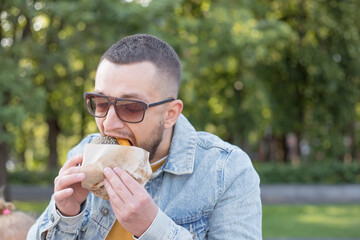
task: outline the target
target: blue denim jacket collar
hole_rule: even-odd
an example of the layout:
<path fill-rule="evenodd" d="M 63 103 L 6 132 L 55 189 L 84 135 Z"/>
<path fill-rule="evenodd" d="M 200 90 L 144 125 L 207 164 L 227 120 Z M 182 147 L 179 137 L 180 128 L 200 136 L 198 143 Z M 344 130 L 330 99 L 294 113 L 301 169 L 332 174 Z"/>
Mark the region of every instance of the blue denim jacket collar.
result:
<path fill-rule="evenodd" d="M 152 178 L 156 177 L 161 171 L 163 171 L 177 175 L 190 174 L 193 172 L 194 167 L 196 144 L 196 131 L 186 118 L 181 114 L 175 125 L 175 127 L 168 158 L 161 170 L 158 174 L 153 174 Z"/>

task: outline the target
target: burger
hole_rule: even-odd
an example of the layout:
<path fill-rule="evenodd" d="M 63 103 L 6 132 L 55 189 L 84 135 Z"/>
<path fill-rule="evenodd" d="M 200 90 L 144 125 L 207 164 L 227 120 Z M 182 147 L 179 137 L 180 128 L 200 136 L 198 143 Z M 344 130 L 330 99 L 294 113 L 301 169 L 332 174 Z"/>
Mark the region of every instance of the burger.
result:
<path fill-rule="evenodd" d="M 87 176 L 81 183 L 83 188 L 85 188 L 89 190 L 99 197 L 108 200 L 109 198 L 108 194 L 104 185 L 104 181 L 105 177 L 103 172 L 105 167 L 113 168 L 118 167 L 124 170 L 139 183 L 144 186 L 150 178 L 152 173 L 151 167 L 149 161 L 149 152 L 148 152 L 141 148 L 130 145 L 129 141 L 125 139 L 117 139 L 107 136 L 102 136 L 93 139 L 90 143 L 85 145 L 84 154 L 84 159 L 82 164 L 81 171 Z"/>

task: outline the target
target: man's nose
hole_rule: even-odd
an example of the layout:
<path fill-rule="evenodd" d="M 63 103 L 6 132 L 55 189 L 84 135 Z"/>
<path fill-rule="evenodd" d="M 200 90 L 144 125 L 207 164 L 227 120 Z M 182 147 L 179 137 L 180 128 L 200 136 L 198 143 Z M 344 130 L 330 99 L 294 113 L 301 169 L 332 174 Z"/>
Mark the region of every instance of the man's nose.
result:
<path fill-rule="evenodd" d="M 125 124 L 124 123 L 117 115 L 115 109 L 113 105 L 111 105 L 109 109 L 107 114 L 103 123 L 105 129 L 110 130 L 121 128 L 124 128 Z"/>

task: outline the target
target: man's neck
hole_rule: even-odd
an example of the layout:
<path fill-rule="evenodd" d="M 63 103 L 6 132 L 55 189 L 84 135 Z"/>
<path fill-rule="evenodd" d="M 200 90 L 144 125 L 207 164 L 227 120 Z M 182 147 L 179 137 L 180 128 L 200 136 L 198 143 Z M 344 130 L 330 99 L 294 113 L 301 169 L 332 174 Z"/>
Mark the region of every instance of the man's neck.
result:
<path fill-rule="evenodd" d="M 159 146 L 158 147 L 154 157 L 153 158 L 150 162 L 151 163 L 153 163 L 163 158 L 169 154 L 170 147 L 173 134 L 174 127 L 172 127 L 172 128 L 164 130 L 163 138 Z"/>

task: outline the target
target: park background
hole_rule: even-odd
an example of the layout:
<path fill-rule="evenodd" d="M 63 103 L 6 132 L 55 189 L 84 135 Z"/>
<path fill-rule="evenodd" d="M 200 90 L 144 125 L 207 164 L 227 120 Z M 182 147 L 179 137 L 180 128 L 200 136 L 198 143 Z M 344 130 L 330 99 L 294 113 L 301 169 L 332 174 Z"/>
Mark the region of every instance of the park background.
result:
<path fill-rule="evenodd" d="M 8 199 L 10 186 L 29 184 L 42 185 L 51 184 L 59 168 L 66 159 L 67 152 L 85 136 L 97 130 L 94 120 L 85 110 L 82 96 L 84 92 L 93 90 L 96 68 L 101 55 L 115 42 L 126 35 L 144 33 L 155 35 L 169 43 L 178 53 L 183 65 L 183 74 L 179 98 L 184 102 L 184 113 L 198 130 L 209 131 L 242 148 L 249 154 L 261 178 L 262 184 L 286 183 L 299 184 L 360 184 L 360 59 L 360 1 L 356 0 L 228 0 L 224 1 L 208 0 L 134 0 L 72 1 L 0 0 L 0 185 L 8 186 L 3 193 Z M 354 232 L 348 237 L 360 237 L 360 230 L 345 228 L 360 225 L 360 204 L 333 207 L 318 220 L 323 223 L 335 211 L 334 218 L 338 218 L 339 210 L 344 218 L 327 225 L 329 229 L 340 226 L 338 238 L 344 232 Z M 295 207 L 264 209 L 264 224 L 274 224 L 268 228 L 280 227 L 285 217 L 296 216 Z M 272 233 L 264 229 L 264 236 L 288 236 L 287 230 Z M 291 215 L 279 216 L 276 223 L 276 216 L 282 211 Z M 301 229 L 294 236 L 302 237 L 305 231 Z M 320 231 L 326 236 L 326 230 L 317 230 L 313 235 Z"/>

